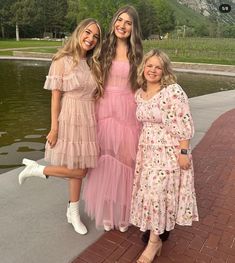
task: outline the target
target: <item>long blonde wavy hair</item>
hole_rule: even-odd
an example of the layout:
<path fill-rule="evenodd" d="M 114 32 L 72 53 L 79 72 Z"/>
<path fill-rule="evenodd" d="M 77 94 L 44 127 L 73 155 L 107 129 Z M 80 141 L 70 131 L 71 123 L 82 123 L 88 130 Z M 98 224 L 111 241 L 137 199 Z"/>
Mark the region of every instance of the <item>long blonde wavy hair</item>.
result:
<path fill-rule="evenodd" d="M 62 57 L 67 56 L 71 56 L 73 59 L 74 66 L 76 66 L 81 58 L 82 50 L 81 51 L 80 37 L 81 35 L 86 29 L 88 27 L 92 24 L 94 24 L 98 27 L 99 31 L 99 37 L 98 41 L 96 45 L 93 49 L 88 51 L 86 55 L 88 64 L 95 79 L 97 83 L 97 87 L 94 94 L 94 97 L 97 98 L 101 97 L 103 94 L 103 84 L 102 80 L 101 67 L 99 59 L 101 50 L 102 43 L 102 39 L 101 28 L 99 24 L 96 20 L 92 18 L 88 18 L 81 21 L 73 32 L 70 38 L 69 39 L 61 49 L 53 56 L 53 60 L 57 60 Z"/>
<path fill-rule="evenodd" d="M 127 56 L 130 63 L 129 82 L 130 80 L 132 90 L 134 91 L 138 88 L 137 77 L 137 66 L 141 63 L 143 55 L 143 49 L 141 39 L 141 31 L 138 13 L 134 7 L 128 5 L 120 8 L 114 15 L 111 23 L 109 31 L 106 37 L 102 48 L 101 57 L 103 77 L 103 81 L 106 81 L 111 65 L 116 53 L 117 38 L 114 31 L 114 25 L 121 14 L 126 13 L 131 17 L 132 21 L 132 29 L 130 37 L 127 39 L 128 49 Z"/>
<path fill-rule="evenodd" d="M 161 88 L 161 89 L 167 87 L 168 85 L 176 83 L 177 79 L 173 72 L 171 62 L 167 54 L 162 51 L 157 49 L 154 49 L 145 54 L 142 62 L 138 68 L 138 76 L 137 80 L 140 87 L 145 91 L 147 90 L 147 84 L 146 80 L 144 76 L 144 69 L 147 62 L 151 57 L 156 56 L 158 57 L 161 63 L 162 69 Z"/>

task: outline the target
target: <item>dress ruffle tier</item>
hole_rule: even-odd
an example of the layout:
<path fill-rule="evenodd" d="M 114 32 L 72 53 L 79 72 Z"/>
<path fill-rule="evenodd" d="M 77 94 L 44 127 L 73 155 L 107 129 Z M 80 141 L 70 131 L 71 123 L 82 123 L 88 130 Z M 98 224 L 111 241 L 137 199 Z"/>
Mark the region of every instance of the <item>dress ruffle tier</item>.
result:
<path fill-rule="evenodd" d="M 56 89 L 62 91 L 61 110 L 58 119 L 59 126 L 58 133 L 58 139 L 56 144 L 52 149 L 48 143 L 46 144 L 45 159 L 47 161 L 54 165 L 62 165 L 68 167 L 69 169 L 80 168 L 88 168 L 95 167 L 97 164 L 98 149 L 97 140 L 97 135 L 95 113 L 95 103 L 92 95 L 96 86 L 91 74 L 89 67 L 85 60 L 80 61 L 78 65 L 74 67 L 70 57 L 65 57 L 52 63 L 47 79 L 44 86 L 45 89 L 54 90 Z"/>
<path fill-rule="evenodd" d="M 128 80 L 129 66 L 128 62 L 113 62 L 110 72 L 110 75 L 105 87 L 105 93 L 104 97 L 100 99 L 97 105 L 98 135 L 98 140 L 100 148 L 100 157 L 96 168 L 89 170 L 86 182 L 84 186 L 83 197 L 85 200 L 85 209 L 89 216 L 95 219 L 97 227 L 103 225 L 103 221 L 108 222 L 112 227 L 125 226 L 129 224 L 131 197 L 132 188 L 138 137 L 139 137 L 139 124 L 135 116 L 136 106 L 133 92 L 131 91 Z"/>

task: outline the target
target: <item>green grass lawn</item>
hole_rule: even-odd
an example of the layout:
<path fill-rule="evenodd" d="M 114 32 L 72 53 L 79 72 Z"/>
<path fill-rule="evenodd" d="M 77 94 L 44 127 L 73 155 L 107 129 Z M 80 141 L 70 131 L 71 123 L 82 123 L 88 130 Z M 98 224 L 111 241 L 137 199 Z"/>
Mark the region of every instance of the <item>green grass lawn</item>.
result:
<path fill-rule="evenodd" d="M 154 40 L 150 40 L 144 41 L 144 48 L 145 52 L 146 52 L 154 48 L 160 49 L 164 51 L 168 54 L 172 61 L 183 62 L 211 63 L 212 64 L 220 64 L 235 65 L 235 44 L 234 46 L 235 39 L 203 38 L 186 38 L 184 39 L 174 39 Z"/>
<path fill-rule="evenodd" d="M 22 40 L 18 41 L 12 40 L 0 40 L 0 49 L 16 48 L 33 47 L 41 47 L 46 46 L 44 47 L 51 46 L 61 46 L 62 42 L 61 41 L 57 41 L 41 40 Z"/>
<path fill-rule="evenodd" d="M 235 39 L 215 38 L 182 38 L 180 39 L 149 40 L 143 41 L 144 51 L 146 52 L 154 48 L 158 48 L 164 51 L 168 54 L 172 61 L 181 62 L 188 62 L 203 63 L 216 64 L 235 65 Z M 57 47 L 61 46 L 61 42 L 55 41 L 39 40 L 41 41 L 33 40 L 22 40 L 18 42 L 16 41 L 4 41 L 0 40 L 0 49 L 15 48 L 30 47 L 26 50 L 25 51 L 45 53 L 54 53 L 57 51 Z M 0 51 L 0 56 L 7 55 L 12 55 L 12 51 Z M 29 49 L 31 47 L 39 47 L 36 49 Z M 48 48 L 50 46 L 53 48 Z"/>

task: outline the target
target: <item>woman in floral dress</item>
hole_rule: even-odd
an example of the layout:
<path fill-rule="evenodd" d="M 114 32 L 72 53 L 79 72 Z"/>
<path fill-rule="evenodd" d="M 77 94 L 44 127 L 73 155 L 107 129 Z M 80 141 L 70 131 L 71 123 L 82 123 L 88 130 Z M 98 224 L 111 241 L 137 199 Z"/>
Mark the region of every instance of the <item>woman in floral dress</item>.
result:
<path fill-rule="evenodd" d="M 170 61 L 166 54 L 158 50 L 153 50 L 146 54 L 140 67 L 138 73 L 141 89 L 136 92 L 137 110 L 137 119 L 143 123 L 138 148 L 132 198 L 130 222 L 139 227 L 141 231 L 150 230 L 150 238 L 146 248 L 140 257 L 137 262 L 151 263 L 156 255 L 160 255 L 162 244 L 159 235 L 163 233 L 165 229 L 169 231 L 175 228 L 175 224 L 190 226 L 193 221 L 198 221 L 198 216 L 194 185 L 194 177 L 192 159 L 190 152 L 190 139 L 192 138 L 194 131 L 193 123 L 189 108 L 187 96 L 181 87 L 176 83 L 176 79 L 172 71 Z"/>

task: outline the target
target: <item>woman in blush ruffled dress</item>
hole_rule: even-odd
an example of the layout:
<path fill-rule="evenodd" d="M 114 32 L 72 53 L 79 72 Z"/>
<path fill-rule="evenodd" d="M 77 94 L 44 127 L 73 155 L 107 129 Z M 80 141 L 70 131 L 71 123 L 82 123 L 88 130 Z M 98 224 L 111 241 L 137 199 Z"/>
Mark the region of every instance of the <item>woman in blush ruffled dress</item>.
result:
<path fill-rule="evenodd" d="M 69 194 L 70 200 L 67 209 L 67 221 L 73 225 L 75 231 L 80 234 L 87 234 L 87 227 L 81 222 L 79 211 L 79 202 L 82 179 L 86 174 L 88 168 L 92 168 L 96 166 L 99 152 L 97 141 L 97 137 L 95 113 L 95 99 L 102 95 L 102 80 L 100 64 L 98 59 L 101 51 L 101 32 L 99 24 L 93 19 L 84 19 L 77 27 L 68 41 L 62 49 L 55 54 L 45 83 L 44 88 L 52 91 L 51 108 L 51 130 L 47 136 L 47 140 L 45 154 L 45 158 L 51 165 L 45 167 L 32 160 L 27 159 L 23 159 L 23 163 L 27 166 L 19 175 L 19 183 L 22 184 L 27 178 L 37 176 L 46 179 L 47 177 L 54 176 L 60 178 L 69 178 Z"/>
<path fill-rule="evenodd" d="M 98 138 L 101 154 L 96 168 L 89 171 L 84 186 L 83 197 L 85 201 L 85 208 L 89 216 L 95 218 L 96 226 L 103 226 L 106 231 L 116 228 L 123 232 L 128 229 L 129 221 L 131 196 L 135 163 L 139 133 L 139 124 L 135 116 L 136 106 L 134 98 L 134 92 L 138 89 L 137 80 L 137 68 L 142 59 L 142 46 L 140 34 L 140 27 L 138 15 L 135 9 L 131 6 L 126 6 L 119 9 L 115 14 L 112 21 L 111 26 L 103 45 L 102 49 L 101 58 L 104 80 L 104 97 L 100 98 L 97 104 Z"/>
<path fill-rule="evenodd" d="M 193 221 L 198 221 L 198 215 L 194 185 L 194 176 L 192 158 L 190 151 L 190 141 L 194 132 L 194 128 L 187 96 L 183 90 L 176 82 L 168 56 L 164 52 L 157 50 L 153 50 L 146 54 L 138 71 L 138 81 L 141 88 L 136 93 L 137 109 L 136 113 L 137 117 L 143 124 L 139 141 L 134 180 L 132 197 L 130 222 L 142 231 L 150 230 L 150 237 L 147 245 L 143 253 L 137 261 L 139 263 L 149 263 L 153 262 L 155 255 L 159 256 L 162 248 L 162 242 L 159 236 L 166 230 L 169 231 L 173 230 L 176 224 L 190 226 Z"/>

